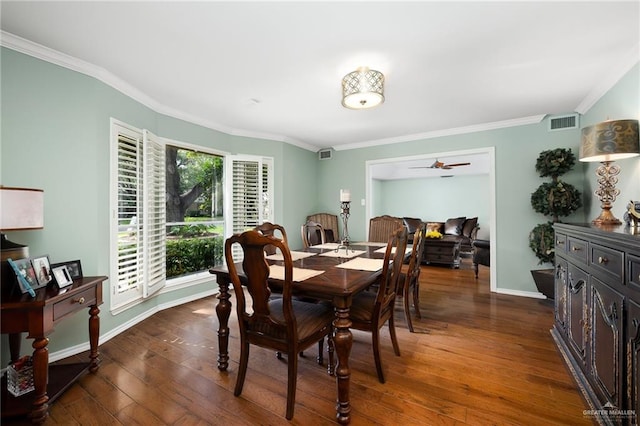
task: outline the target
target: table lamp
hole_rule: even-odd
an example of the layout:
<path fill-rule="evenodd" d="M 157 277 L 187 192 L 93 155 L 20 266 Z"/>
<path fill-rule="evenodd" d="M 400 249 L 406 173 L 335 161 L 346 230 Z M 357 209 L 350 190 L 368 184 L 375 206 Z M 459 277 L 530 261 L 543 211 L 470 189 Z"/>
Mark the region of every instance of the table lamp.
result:
<path fill-rule="evenodd" d="M 602 162 L 596 170 L 597 181 L 599 185 L 598 189 L 594 192 L 600 201 L 602 210 L 600 214 L 592 223 L 599 226 L 605 225 L 620 225 L 621 221 L 611 213 L 613 203 L 620 192 L 615 186 L 618 181 L 617 176 L 620 172 L 620 167 L 612 163 L 613 161 L 640 155 L 639 128 L 638 120 L 611 120 L 594 125 L 582 129 L 582 135 L 579 156 L 581 162 Z"/>
<path fill-rule="evenodd" d="M 9 241 L 4 233 L 6 231 L 15 231 L 22 230 L 43 229 L 44 199 L 43 190 L 38 189 L 18 188 L 0 186 L 0 228 L 2 283 L 13 283 L 13 272 L 6 261 L 9 258 L 16 260 L 30 257 L 29 256 L 28 246 Z"/>

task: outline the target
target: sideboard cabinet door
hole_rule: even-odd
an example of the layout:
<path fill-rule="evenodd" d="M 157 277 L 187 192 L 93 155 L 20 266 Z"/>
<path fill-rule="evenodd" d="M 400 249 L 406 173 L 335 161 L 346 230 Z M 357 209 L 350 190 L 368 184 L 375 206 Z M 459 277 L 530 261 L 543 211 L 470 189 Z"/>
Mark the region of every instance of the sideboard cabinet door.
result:
<path fill-rule="evenodd" d="M 638 413 L 640 413 L 639 391 L 640 381 L 640 370 L 639 366 L 640 358 L 640 305 L 633 301 L 629 301 L 627 315 L 627 334 L 628 338 L 627 343 L 627 375 L 629 382 L 627 385 L 627 393 L 628 407 Z"/>
<path fill-rule="evenodd" d="M 589 364 L 590 376 L 594 386 L 594 390 L 598 393 L 601 400 L 609 402 L 616 408 L 621 408 L 623 403 L 622 380 L 622 349 L 624 344 L 622 340 L 623 320 L 623 310 L 624 296 L 592 276 L 589 288 L 591 289 L 589 297 Z"/>
<path fill-rule="evenodd" d="M 586 365 L 585 338 L 585 329 L 587 310 L 587 273 L 573 265 L 569 263 L 567 278 L 567 304 L 568 312 L 567 321 L 569 346 L 577 360 L 580 360 L 583 366 Z"/>
<path fill-rule="evenodd" d="M 560 332 L 564 335 L 566 335 L 567 321 L 567 261 L 563 259 L 558 259 L 555 269 L 555 322 Z"/>

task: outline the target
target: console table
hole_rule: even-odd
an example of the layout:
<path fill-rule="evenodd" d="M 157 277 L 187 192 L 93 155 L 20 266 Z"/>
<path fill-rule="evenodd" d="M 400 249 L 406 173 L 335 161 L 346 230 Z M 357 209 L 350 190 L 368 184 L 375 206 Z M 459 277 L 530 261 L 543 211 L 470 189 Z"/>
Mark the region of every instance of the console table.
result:
<path fill-rule="evenodd" d="M 20 357 L 21 332 L 28 332 L 27 337 L 34 340 L 32 346 L 34 350 L 32 355 L 35 390 L 19 397 L 15 397 L 7 392 L 6 375 L 2 379 L 2 418 L 28 414 L 33 423 L 43 423 L 48 415 L 48 406 L 84 373 L 88 370 L 94 373 L 98 368 L 99 311 L 98 307 L 102 302 L 102 284 L 107 278 L 106 276 L 77 278 L 73 284 L 63 288 L 44 288 L 36 290 L 36 297 L 32 298 L 27 294 L 3 295 L 1 303 L 1 333 L 9 335 L 10 350 L 12 362 Z M 49 366 L 49 357 L 47 347 L 49 340 L 47 336 L 54 331 L 55 325 L 60 321 L 85 308 L 89 308 L 89 331 L 90 355 L 87 363 L 66 364 Z"/>
<path fill-rule="evenodd" d="M 446 237 L 441 239 L 433 238 L 425 238 L 425 242 L 423 256 L 423 261 L 428 264 L 434 263 L 439 264 L 445 264 L 455 268 L 459 268 L 460 262 L 460 239 L 447 239 Z"/>

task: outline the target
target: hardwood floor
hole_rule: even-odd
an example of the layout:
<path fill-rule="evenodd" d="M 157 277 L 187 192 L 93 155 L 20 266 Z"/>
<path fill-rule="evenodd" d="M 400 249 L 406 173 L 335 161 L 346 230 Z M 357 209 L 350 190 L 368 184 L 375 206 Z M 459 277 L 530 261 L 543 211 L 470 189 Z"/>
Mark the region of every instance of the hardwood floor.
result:
<path fill-rule="evenodd" d="M 421 283 L 422 320 L 413 319 L 417 333 L 408 333 L 399 303 L 396 310 L 396 324 L 402 356 L 394 356 L 386 326 L 382 333 L 383 362 L 387 382 L 381 385 L 376 378 L 369 334 L 355 331 L 351 359 L 352 425 L 593 425 L 592 419 L 582 416 L 586 406 L 555 348 L 549 331 L 553 321 L 553 306 L 547 301 L 489 293 L 488 268 L 480 266 L 480 278 L 475 281 L 469 259 L 464 259 L 460 270 L 431 266 L 422 266 Z M 207 425 L 289 425 L 335 425 L 335 381 L 315 361 L 316 351 L 309 351 L 299 362 L 298 386 L 294 419 L 290 423 L 284 418 L 286 399 L 286 360 L 278 361 L 273 352 L 252 347 L 244 390 L 240 397 L 233 397 L 239 351 L 237 321 L 231 317 L 230 364 L 228 372 L 220 373 L 216 367 L 217 345 L 216 298 L 208 298 L 160 312 L 100 346 L 102 363 L 97 373 L 84 376 L 52 405 L 46 425 Z M 26 424 L 16 420 L 2 424 Z"/>

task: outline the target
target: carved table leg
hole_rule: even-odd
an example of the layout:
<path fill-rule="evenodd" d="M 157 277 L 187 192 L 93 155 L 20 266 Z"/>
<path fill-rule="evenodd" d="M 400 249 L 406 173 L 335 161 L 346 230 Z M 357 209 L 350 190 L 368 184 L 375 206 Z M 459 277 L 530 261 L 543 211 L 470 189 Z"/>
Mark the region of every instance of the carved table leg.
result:
<path fill-rule="evenodd" d="M 216 307 L 216 311 L 219 321 L 218 338 L 219 344 L 218 365 L 218 369 L 222 371 L 227 370 L 229 358 L 228 353 L 228 343 L 229 333 L 228 322 L 231 311 L 231 305 L 229 291 L 229 279 L 219 276 L 218 274 L 217 281 L 219 285 L 220 292 L 218 296 L 219 301 Z"/>
<path fill-rule="evenodd" d="M 90 364 L 89 371 L 93 373 L 97 371 L 100 362 L 99 358 L 98 347 L 99 334 L 100 322 L 99 315 L 100 311 L 97 305 L 92 305 L 89 310 L 89 316 L 90 314 L 89 323 L 90 351 Z"/>
<path fill-rule="evenodd" d="M 43 423 L 48 415 L 48 402 L 49 398 L 47 394 L 48 372 L 48 361 L 49 359 L 47 346 L 49 341 L 44 337 L 36 337 L 32 345 L 34 351 L 32 356 L 34 380 L 35 394 L 33 409 L 30 416 L 33 423 Z"/>
<path fill-rule="evenodd" d="M 352 345 L 353 337 L 350 330 L 351 322 L 349 318 L 349 306 L 339 306 L 336 304 L 335 311 L 334 330 L 334 341 L 335 351 L 337 355 L 337 365 L 335 369 L 338 397 L 336 405 L 336 420 L 341 424 L 346 424 L 350 422 L 350 414 L 351 410 L 349 397 L 350 377 L 350 371 L 348 362 Z"/>

